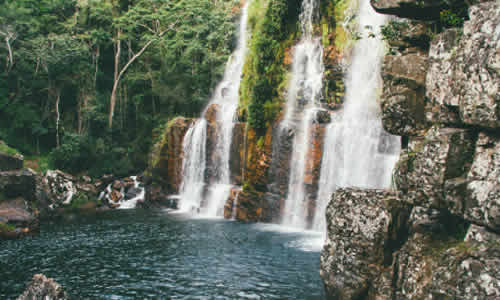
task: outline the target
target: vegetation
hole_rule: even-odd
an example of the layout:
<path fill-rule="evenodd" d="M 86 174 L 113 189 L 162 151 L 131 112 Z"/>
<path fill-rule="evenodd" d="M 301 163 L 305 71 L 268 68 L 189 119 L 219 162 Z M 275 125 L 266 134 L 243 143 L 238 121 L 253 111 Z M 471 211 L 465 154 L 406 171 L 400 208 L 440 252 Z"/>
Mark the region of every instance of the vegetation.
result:
<path fill-rule="evenodd" d="M 0 138 L 34 159 L 38 156 L 50 157 L 50 163 L 55 167 L 74 172 L 89 170 L 95 175 L 110 172 L 116 173 L 144 169 L 152 142 L 152 131 L 176 115 L 195 116 L 206 103 L 213 88 L 222 75 L 225 63 L 234 46 L 234 22 L 240 3 L 233 0 L 214 1 L 202 0 L 2 0 L 0 6 Z"/>
<path fill-rule="evenodd" d="M 20 154 L 18 150 L 15 149 L 10 147 L 6 144 L 5 143 L 0 141 L 0 153 L 4 153 L 9 155 L 13 155 Z"/>
<path fill-rule="evenodd" d="M 301 2 L 297 0 L 290 1 L 282 0 L 254 0 L 251 5 L 249 13 L 249 23 L 252 34 L 249 51 L 244 68 L 241 86 L 240 107 L 240 114 L 248 117 L 248 125 L 262 134 L 267 126 L 273 121 L 280 109 L 283 99 L 280 95 L 280 88 L 286 80 L 286 69 L 284 63 L 286 49 L 290 48 L 294 42 L 297 23 Z"/>

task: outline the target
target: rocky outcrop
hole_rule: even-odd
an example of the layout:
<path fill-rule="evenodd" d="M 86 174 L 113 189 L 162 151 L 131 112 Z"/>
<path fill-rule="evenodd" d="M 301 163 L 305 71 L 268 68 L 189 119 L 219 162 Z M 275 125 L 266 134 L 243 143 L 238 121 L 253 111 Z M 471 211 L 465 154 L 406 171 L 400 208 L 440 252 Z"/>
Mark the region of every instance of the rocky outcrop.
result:
<path fill-rule="evenodd" d="M 404 18 L 408 18 L 420 20 L 434 20 L 439 19 L 441 10 L 451 6 L 464 6 L 464 1 L 458 0 L 453 0 L 449 1 L 443 0 L 371 0 L 371 3 L 374 9 L 379 13 L 395 15 Z"/>
<path fill-rule="evenodd" d="M 1 160 L 7 164 L 0 169 L 9 170 L 0 172 L 0 238 L 9 239 L 18 238 L 30 234 L 35 233 L 39 230 L 38 213 L 37 208 L 39 194 L 37 192 L 38 183 L 36 173 L 29 169 L 11 169 L 15 167 L 23 166 L 22 159 L 19 164 L 20 156 L 8 158 Z"/>
<path fill-rule="evenodd" d="M 428 118 L 432 121 L 446 122 L 456 125 L 461 124 L 489 128 L 500 128 L 500 57 L 498 35 L 500 28 L 500 5 L 496 0 L 472 6 L 469 10 L 470 20 L 464 23 L 463 32 L 459 29 L 449 29 L 442 33 L 432 42 L 429 54 L 430 60 L 430 69 L 427 75 L 427 96 L 430 100 Z"/>
<path fill-rule="evenodd" d="M 474 144 L 475 136 L 473 132 L 464 129 L 448 128 L 441 128 L 434 127 L 421 139 L 412 140 L 406 154 L 402 156 L 397 166 L 395 182 L 398 188 L 406 197 L 406 201 L 416 205 L 430 207 L 440 208 L 446 206 L 443 204 L 445 197 L 445 185 L 448 180 L 464 176 L 468 171 L 470 167 L 474 150 Z"/>
<path fill-rule="evenodd" d="M 321 257 L 321 273 L 329 299 L 361 299 L 366 294 L 374 278 L 381 272 L 384 259 L 384 243 L 388 238 L 391 215 L 386 204 L 395 198 L 393 194 L 371 190 L 363 190 L 341 189 L 335 193 L 327 208 L 326 216 L 328 234 Z"/>
<path fill-rule="evenodd" d="M 68 300 L 69 298 L 61 285 L 56 282 L 51 278 L 47 278 L 42 274 L 35 274 L 32 280 L 22 295 L 17 298 L 17 300 Z"/>
<path fill-rule="evenodd" d="M 424 106 L 425 102 L 425 82 L 428 66 L 427 52 L 429 44 L 429 39 L 427 26 L 423 24 L 414 22 L 404 21 L 399 23 L 393 22 L 387 25 L 388 30 L 397 32 L 396 36 L 388 36 L 387 39 L 391 49 L 390 55 L 385 56 L 382 72 L 384 83 L 383 95 L 381 99 L 381 104 L 383 124 L 386 131 L 395 135 L 410 136 L 417 135 L 428 126 L 425 116 Z"/>
<path fill-rule="evenodd" d="M 500 17 L 500 2 L 492 1 L 470 6 L 469 20 L 465 22 L 462 34 L 460 29 L 447 29 L 432 40 L 428 49 L 411 45 L 419 24 L 412 21 L 400 33 L 399 42 L 390 41 L 392 52 L 385 60 L 383 69 L 384 89 L 381 103 L 384 126 L 390 132 L 405 136 L 408 141 L 393 174 L 394 191 L 342 190 L 336 193 L 329 204 L 327 213 L 328 235 L 321 262 L 322 274 L 329 299 L 500 299 L 500 229 L 499 225 L 500 197 L 500 137 L 498 133 L 499 81 L 498 77 Z M 385 1 L 372 1 L 372 5 L 382 12 L 421 18 L 408 10 L 416 1 Z M 419 1 L 421 12 L 440 2 Z M 358 224 L 375 230 L 368 236 Z M 370 218 L 371 210 L 381 219 Z"/>
<path fill-rule="evenodd" d="M 183 143 L 184 137 L 194 121 L 193 119 L 178 117 L 168 123 L 166 128 L 162 135 L 161 141 L 155 145 L 152 153 L 151 164 L 148 171 L 147 190 L 147 195 L 148 201 L 156 201 L 150 196 L 155 195 L 163 199 L 171 194 L 178 194 L 182 178 L 182 163 L 184 155 L 183 150 Z M 150 192 L 154 190 L 159 190 L 155 193 Z"/>
<path fill-rule="evenodd" d="M 22 169 L 24 160 L 22 155 L 17 154 L 15 155 L 10 155 L 3 153 L 0 152 L 0 172 L 15 170 Z M 1 140 L 0 143 L 4 143 Z"/>

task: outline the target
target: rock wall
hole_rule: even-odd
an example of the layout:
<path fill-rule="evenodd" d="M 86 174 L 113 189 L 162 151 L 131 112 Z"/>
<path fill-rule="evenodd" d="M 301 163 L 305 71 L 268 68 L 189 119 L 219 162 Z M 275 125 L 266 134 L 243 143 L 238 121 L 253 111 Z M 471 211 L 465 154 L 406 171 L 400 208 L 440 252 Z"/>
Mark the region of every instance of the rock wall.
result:
<path fill-rule="evenodd" d="M 151 155 L 151 162 L 147 173 L 148 177 L 147 182 L 146 197 L 146 201 L 150 202 L 154 202 L 166 199 L 168 195 L 174 194 L 178 194 L 182 180 L 183 144 L 184 137 L 194 120 L 188 118 L 178 117 L 168 123 L 165 130 L 162 135 L 161 141 L 155 145 Z"/>
<path fill-rule="evenodd" d="M 321 258 L 321 273 L 329 299 L 500 299 L 500 293 L 500 137 L 499 133 L 500 73 L 500 3 L 496 1 L 479 3 L 469 8 L 469 20 L 465 21 L 463 28 L 449 28 L 431 38 L 429 25 L 436 24 L 440 16 L 424 15 L 434 5 L 438 11 L 449 3 L 435 1 L 372 1 L 372 5 L 380 12 L 413 18 L 413 20 L 397 20 L 398 30 L 393 40 L 389 40 L 390 50 L 385 59 L 383 70 L 384 87 L 381 103 L 384 127 L 391 133 L 404 136 L 406 143 L 393 175 L 394 191 L 352 189 L 338 190 L 332 197 L 327 210 L 328 236 Z M 418 6 L 417 10 L 408 9 Z"/>

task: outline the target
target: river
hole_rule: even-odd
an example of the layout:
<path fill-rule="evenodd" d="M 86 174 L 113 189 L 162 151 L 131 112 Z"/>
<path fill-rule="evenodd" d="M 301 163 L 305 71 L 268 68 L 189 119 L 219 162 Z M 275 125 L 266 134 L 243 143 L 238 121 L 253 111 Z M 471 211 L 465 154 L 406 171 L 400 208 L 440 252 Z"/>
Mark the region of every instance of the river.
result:
<path fill-rule="evenodd" d="M 61 219 L 42 224 L 40 235 L 20 240 L 0 242 L 0 299 L 14 299 L 21 294 L 34 273 L 42 273 L 63 285 L 72 299 L 263 299 L 324 300 L 325 296 L 319 273 L 321 235 L 313 232 L 295 232 L 276 225 L 264 224 L 247 224 L 220 219 L 189 218 L 185 215 L 139 210 L 123 210 L 84 215 L 69 215 Z"/>

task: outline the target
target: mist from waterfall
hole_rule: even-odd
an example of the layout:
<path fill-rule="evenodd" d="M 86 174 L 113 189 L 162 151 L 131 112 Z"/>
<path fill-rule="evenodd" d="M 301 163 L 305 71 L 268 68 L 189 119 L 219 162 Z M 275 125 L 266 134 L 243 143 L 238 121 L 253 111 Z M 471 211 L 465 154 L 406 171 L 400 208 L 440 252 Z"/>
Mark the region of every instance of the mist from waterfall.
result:
<path fill-rule="evenodd" d="M 325 211 L 332 194 L 338 187 L 383 188 L 390 187 L 392 170 L 399 157 L 400 147 L 400 138 L 386 133 L 382 126 L 378 98 L 382 83 L 380 75 L 381 66 L 385 52 L 384 42 L 380 39 L 379 28 L 386 23 L 386 17 L 375 12 L 370 4 L 370 0 L 360 0 L 358 16 L 359 32 L 364 33 L 362 37 L 355 45 L 351 64 L 345 80 L 346 88 L 344 107 L 342 111 L 333 114 L 332 121 L 327 127 L 322 160 L 321 173 L 318 195 L 316 202 L 316 211 L 312 227 L 316 230 L 325 231 Z M 367 34 L 374 33 L 375 37 Z"/>
<path fill-rule="evenodd" d="M 313 36 L 313 23 L 318 14 L 319 4 L 317 0 L 304 0 L 302 4 L 302 10 L 300 18 L 302 37 L 299 43 L 295 46 L 293 54 L 292 76 L 288 92 L 287 105 L 284 119 L 280 125 L 282 131 L 293 132 L 294 136 L 287 198 L 285 202 L 284 214 L 282 220 L 283 225 L 302 228 L 306 226 L 307 196 L 304 180 L 307 164 L 307 154 L 309 150 L 311 126 L 319 108 L 322 95 L 322 84 L 324 67 L 323 62 L 323 48 L 319 37 Z"/>
<path fill-rule="evenodd" d="M 207 107 L 202 114 L 201 119 L 197 121 L 184 138 L 184 148 L 183 179 L 180 198 L 180 204 L 181 210 L 198 211 L 205 215 L 212 216 L 222 216 L 225 202 L 228 198 L 231 186 L 229 158 L 236 112 L 238 105 L 239 90 L 245 55 L 247 51 L 247 42 L 248 36 L 247 29 L 248 9 L 250 1 L 246 1 L 241 13 L 237 46 L 227 64 L 223 78 L 217 86 L 213 95 Z M 207 165 L 206 159 L 207 129 L 208 124 L 206 120 L 207 109 L 212 106 L 216 106 L 216 139 L 213 151 L 213 171 L 210 178 L 204 178 Z M 206 201 L 202 201 L 205 188 L 207 186 Z"/>

